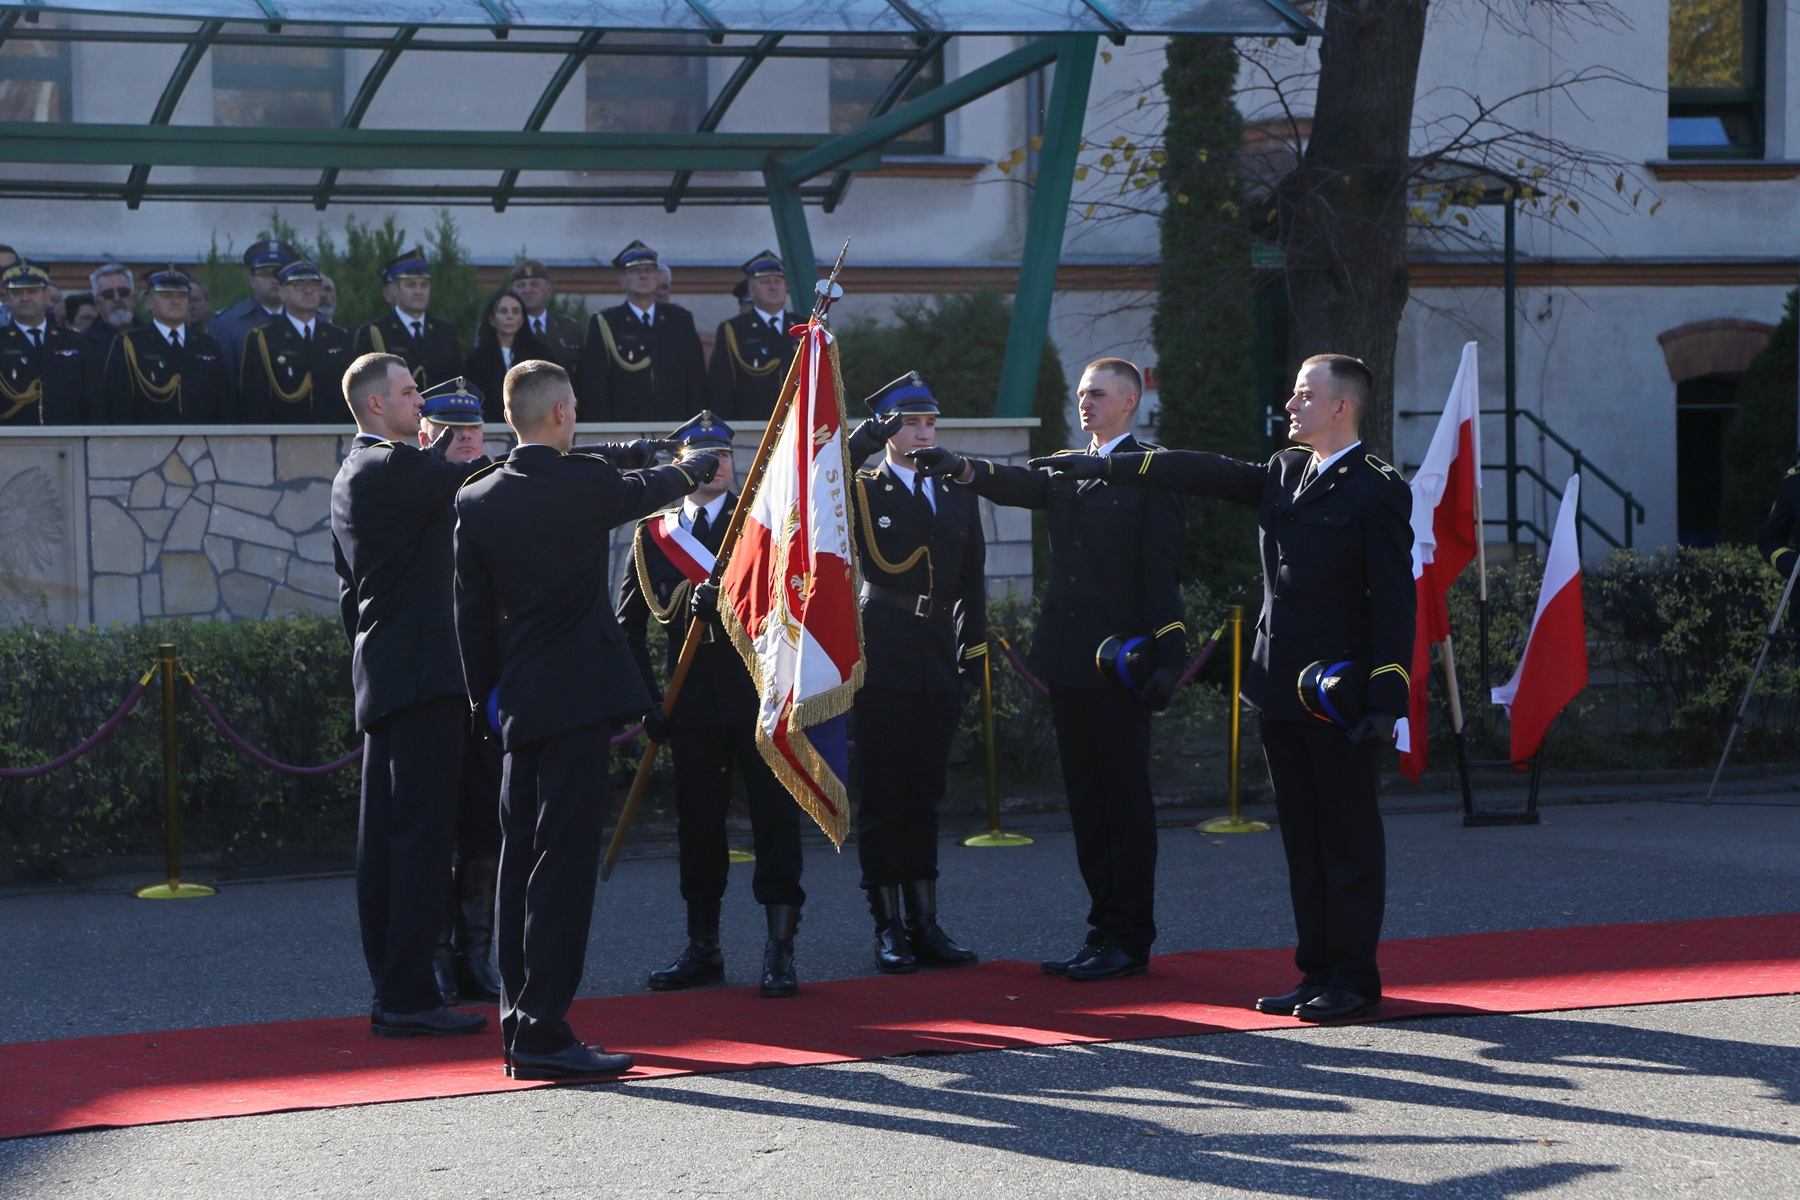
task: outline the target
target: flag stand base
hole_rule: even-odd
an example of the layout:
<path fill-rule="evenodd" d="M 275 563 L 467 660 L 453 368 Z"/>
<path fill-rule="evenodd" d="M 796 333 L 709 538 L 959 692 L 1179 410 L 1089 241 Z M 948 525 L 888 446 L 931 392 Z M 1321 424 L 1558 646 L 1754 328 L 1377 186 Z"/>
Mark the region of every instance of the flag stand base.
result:
<path fill-rule="evenodd" d="M 1203 821 L 1196 826 L 1196 832 L 1209 834 L 1218 833 L 1232 834 L 1266 832 L 1272 828 L 1269 824 L 1256 820 L 1246 820 L 1229 816 Z"/>
<path fill-rule="evenodd" d="M 1542 768 L 1542 744 L 1537 754 L 1526 760 L 1467 761 L 1465 751 L 1465 745 L 1459 737 L 1459 757 L 1463 757 L 1466 767 L 1462 774 L 1464 808 L 1463 827 L 1485 827 L 1542 824 L 1538 807 Z M 1530 776 L 1526 807 L 1523 811 L 1478 811 L 1474 808 L 1471 785 L 1467 768 L 1520 768 L 1530 766 Z"/>
<path fill-rule="evenodd" d="M 732 864 L 741 864 L 757 861 L 754 852 L 737 847 L 730 847 L 728 851 L 728 862 Z"/>

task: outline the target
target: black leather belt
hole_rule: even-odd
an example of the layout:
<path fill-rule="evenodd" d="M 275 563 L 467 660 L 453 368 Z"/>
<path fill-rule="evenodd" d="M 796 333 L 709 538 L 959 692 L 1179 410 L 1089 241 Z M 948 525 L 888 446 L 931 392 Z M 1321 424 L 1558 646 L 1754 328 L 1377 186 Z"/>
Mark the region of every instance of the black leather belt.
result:
<path fill-rule="evenodd" d="M 907 611 L 916 616 L 935 619 L 949 618 L 953 611 L 953 601 L 886 588 L 866 581 L 862 586 L 861 595 L 863 599 Z"/>

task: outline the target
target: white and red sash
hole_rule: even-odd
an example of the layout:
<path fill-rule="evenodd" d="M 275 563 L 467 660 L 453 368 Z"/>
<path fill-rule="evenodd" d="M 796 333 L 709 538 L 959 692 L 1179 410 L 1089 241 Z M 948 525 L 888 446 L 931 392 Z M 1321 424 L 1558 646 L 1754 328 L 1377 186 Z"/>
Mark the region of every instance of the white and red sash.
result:
<path fill-rule="evenodd" d="M 646 526 L 653 542 L 686 579 L 698 585 L 711 577 L 717 557 L 699 541 L 690 530 L 682 527 L 679 509 L 658 515 L 647 521 Z"/>

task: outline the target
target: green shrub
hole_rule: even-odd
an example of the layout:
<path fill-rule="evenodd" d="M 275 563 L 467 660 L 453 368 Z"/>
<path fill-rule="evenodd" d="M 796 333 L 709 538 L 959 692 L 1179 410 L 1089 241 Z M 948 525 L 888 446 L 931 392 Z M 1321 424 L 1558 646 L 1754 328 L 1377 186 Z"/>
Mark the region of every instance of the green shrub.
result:
<path fill-rule="evenodd" d="M 1797 374 L 1800 370 L 1800 292 L 1788 293 L 1784 312 L 1769 345 L 1752 361 L 1738 389 L 1738 406 L 1726 435 L 1726 462 L 1722 523 L 1725 541 L 1754 543 L 1782 477 L 1795 460 Z"/>
<path fill-rule="evenodd" d="M 130 688 L 156 662 L 158 642 L 168 641 L 224 716 L 250 743 L 282 762 L 311 766 L 338 758 L 356 746 L 347 643 L 335 617 L 299 616 L 263 622 L 227 623 L 172 621 L 155 625 L 49 629 L 23 624 L 0 629 L 0 762 L 16 768 L 48 761 L 89 736 L 118 706 Z M 111 737 L 75 763 L 35 779 L 0 781 L 0 846 L 14 871 L 41 872 L 61 857 L 158 853 L 164 840 L 160 678 Z M 343 854 L 354 836 L 359 775 L 355 765 L 323 777 L 298 778 L 272 772 L 243 758 L 211 725 L 181 684 L 177 696 L 183 838 L 185 849 L 252 859 L 314 848 Z"/>

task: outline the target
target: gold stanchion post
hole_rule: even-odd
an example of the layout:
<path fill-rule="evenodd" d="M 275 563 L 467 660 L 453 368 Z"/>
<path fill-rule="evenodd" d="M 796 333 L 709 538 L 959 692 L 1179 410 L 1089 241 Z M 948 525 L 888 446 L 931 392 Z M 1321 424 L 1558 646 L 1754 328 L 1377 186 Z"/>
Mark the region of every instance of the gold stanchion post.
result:
<path fill-rule="evenodd" d="M 139 899 L 171 899 L 196 898 L 215 895 L 216 889 L 207 885 L 183 882 L 181 878 L 178 789 L 178 745 L 175 709 L 176 689 L 176 647 L 169 643 L 159 644 L 159 658 L 163 683 L 162 719 L 163 729 L 165 815 L 166 823 L 166 882 L 139 888 L 133 894 Z"/>
<path fill-rule="evenodd" d="M 1227 624 L 1230 628 L 1232 673 L 1231 680 L 1228 768 L 1228 816 L 1205 821 L 1196 826 L 1196 831 L 1203 834 L 1264 832 L 1272 828 L 1265 822 L 1242 819 L 1240 808 L 1241 718 L 1242 640 L 1243 606 L 1230 606 Z"/>
<path fill-rule="evenodd" d="M 979 848 L 1032 845 L 1033 839 L 1026 835 L 1003 831 L 1000 826 L 1000 812 L 997 765 L 997 753 L 994 726 L 992 684 L 992 656 L 985 653 L 982 657 L 982 709 L 988 826 L 987 831 L 964 838 L 960 845 Z"/>

